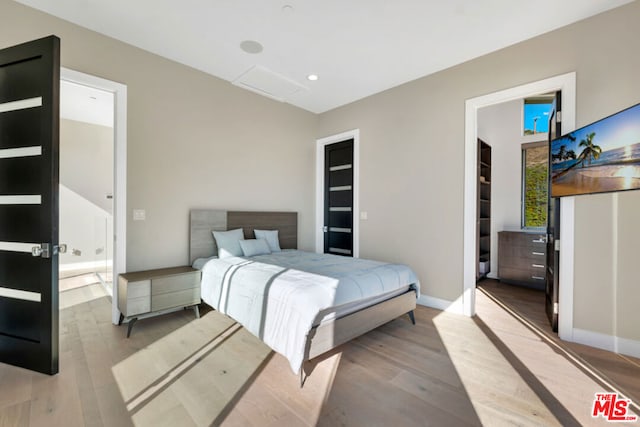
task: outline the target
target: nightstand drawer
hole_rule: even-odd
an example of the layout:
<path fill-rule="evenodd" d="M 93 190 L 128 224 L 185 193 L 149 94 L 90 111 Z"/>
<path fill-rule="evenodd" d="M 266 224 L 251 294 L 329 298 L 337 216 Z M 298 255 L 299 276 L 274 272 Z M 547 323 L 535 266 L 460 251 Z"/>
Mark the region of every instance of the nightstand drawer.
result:
<path fill-rule="evenodd" d="M 127 299 L 137 298 L 142 297 L 149 297 L 151 294 L 151 280 L 141 280 L 143 281 L 128 282 L 127 289 Z"/>
<path fill-rule="evenodd" d="M 151 302 L 149 296 L 145 296 L 137 298 L 129 298 L 127 301 L 126 312 L 125 316 L 132 316 L 149 312 L 151 311 Z"/>
<path fill-rule="evenodd" d="M 200 287 L 200 271 L 195 271 L 192 273 L 183 274 L 157 278 L 152 279 L 152 295 L 156 296 L 162 294 Z"/>
<path fill-rule="evenodd" d="M 200 303 L 200 287 L 190 289 L 157 295 L 152 298 L 152 311 L 157 311 L 175 307 L 186 306 Z"/>

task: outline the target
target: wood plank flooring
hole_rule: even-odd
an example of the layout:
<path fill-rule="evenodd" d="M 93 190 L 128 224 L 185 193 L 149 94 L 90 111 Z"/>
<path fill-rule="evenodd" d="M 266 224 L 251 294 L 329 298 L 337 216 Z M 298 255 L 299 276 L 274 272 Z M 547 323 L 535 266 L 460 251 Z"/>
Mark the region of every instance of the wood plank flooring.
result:
<path fill-rule="evenodd" d="M 68 308 L 75 305 L 84 303 L 103 297 L 107 297 L 108 295 L 102 284 L 98 283 L 93 283 L 85 286 L 72 288 L 60 292 L 59 306 L 61 310 Z"/>
<path fill-rule="evenodd" d="M 61 309 L 60 374 L 50 377 L 0 363 L 0 426 L 314 426 L 347 426 L 606 425 L 603 419 L 591 419 L 590 412 L 594 394 L 602 390 L 600 385 L 479 291 L 477 299 L 479 316 L 469 318 L 418 306 L 415 327 L 405 315 L 335 350 L 304 367 L 310 372 L 302 389 L 299 376 L 292 374 L 287 361 L 225 316 L 206 308 L 198 320 L 189 309 L 137 322 L 130 339 L 126 339 L 126 328 L 110 324 L 111 304 L 106 296 Z"/>
<path fill-rule="evenodd" d="M 59 282 L 58 288 L 61 293 L 68 290 L 75 289 L 99 283 L 99 279 L 97 275 L 93 272 L 78 274 L 65 273 L 69 275 L 65 277 L 60 277 Z"/>
<path fill-rule="evenodd" d="M 608 382 L 637 404 L 640 404 L 640 359 L 603 350 L 579 344 L 561 341 L 556 333 L 552 331 L 544 310 L 545 298 L 544 292 L 517 286 L 502 283 L 496 280 L 487 279 L 479 283 L 480 288 L 528 320 L 540 331 L 555 342 L 561 345 L 573 355 L 580 358 L 585 364 L 594 369 Z"/>

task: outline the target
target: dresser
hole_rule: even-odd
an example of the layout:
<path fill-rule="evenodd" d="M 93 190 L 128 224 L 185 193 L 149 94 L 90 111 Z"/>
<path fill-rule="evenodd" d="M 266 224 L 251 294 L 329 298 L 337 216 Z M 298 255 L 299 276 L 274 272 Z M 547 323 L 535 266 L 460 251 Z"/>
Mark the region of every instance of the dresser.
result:
<path fill-rule="evenodd" d="M 545 233 L 538 233 L 519 231 L 503 231 L 498 233 L 498 277 L 501 282 L 522 285 L 542 290 L 545 290 L 546 278 L 546 237 Z"/>
<path fill-rule="evenodd" d="M 125 320 L 129 321 L 127 337 L 129 337 L 134 323 L 139 319 L 161 314 L 171 309 L 186 307 L 193 307 L 197 318 L 199 315 L 198 305 L 201 303 L 200 290 L 201 271 L 188 266 L 125 273 L 118 276 L 118 308 L 121 312 L 119 325 Z"/>

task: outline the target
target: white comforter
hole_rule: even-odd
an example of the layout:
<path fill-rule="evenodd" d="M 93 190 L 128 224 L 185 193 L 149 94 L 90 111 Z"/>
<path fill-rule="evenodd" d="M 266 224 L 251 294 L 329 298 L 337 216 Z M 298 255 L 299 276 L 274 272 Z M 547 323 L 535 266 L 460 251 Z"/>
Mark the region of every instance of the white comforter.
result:
<path fill-rule="evenodd" d="M 231 257 L 209 261 L 203 268 L 202 285 L 202 299 L 216 309 L 237 321 L 273 349 L 287 358 L 293 371 L 298 373 L 303 362 L 306 339 L 318 314 L 333 305 L 338 283 L 337 279 L 271 265 L 246 260 L 242 258 Z"/>
<path fill-rule="evenodd" d="M 289 361 L 293 372 L 298 373 L 303 361 L 307 337 L 313 326 L 319 324 L 329 308 L 340 307 L 411 287 L 419 296 L 419 283 L 413 271 L 405 265 L 384 263 L 375 261 L 299 251 L 284 251 L 250 258 L 235 257 L 210 260 L 204 265 L 201 288 L 202 299 L 211 306 L 234 319 L 276 351 L 285 356 Z"/>

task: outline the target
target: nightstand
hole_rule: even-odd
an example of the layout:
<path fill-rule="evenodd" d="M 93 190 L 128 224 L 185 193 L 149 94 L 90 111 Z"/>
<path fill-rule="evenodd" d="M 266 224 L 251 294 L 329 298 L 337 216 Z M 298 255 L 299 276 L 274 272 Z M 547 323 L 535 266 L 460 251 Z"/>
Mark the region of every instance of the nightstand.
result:
<path fill-rule="evenodd" d="M 188 266 L 133 272 L 120 274 L 118 281 L 118 307 L 121 312 L 119 326 L 125 320 L 129 320 L 127 335 L 129 337 L 134 324 L 137 320 L 165 313 L 172 309 L 193 307 L 196 317 L 199 318 L 200 290 L 201 271 Z"/>

